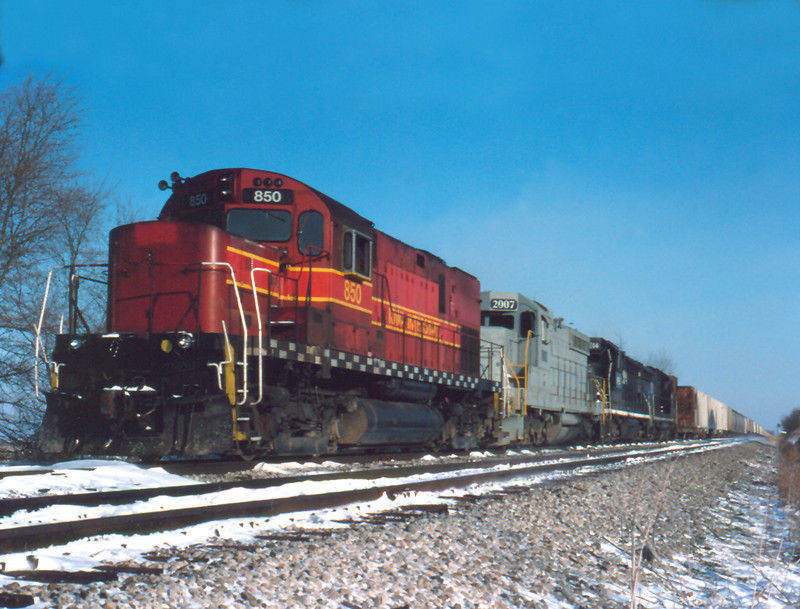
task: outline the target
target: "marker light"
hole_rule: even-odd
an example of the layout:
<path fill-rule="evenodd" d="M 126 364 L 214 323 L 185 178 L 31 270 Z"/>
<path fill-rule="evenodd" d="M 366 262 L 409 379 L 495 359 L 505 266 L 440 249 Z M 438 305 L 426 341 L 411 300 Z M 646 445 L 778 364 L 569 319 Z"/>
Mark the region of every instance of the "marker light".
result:
<path fill-rule="evenodd" d="M 69 344 L 70 349 L 76 350 L 82 347 L 86 342 L 86 338 L 81 336 L 72 339 Z"/>
<path fill-rule="evenodd" d="M 194 337 L 191 333 L 185 332 L 181 332 L 180 336 L 177 340 L 177 344 L 181 349 L 185 349 L 191 347 L 194 343 Z"/>

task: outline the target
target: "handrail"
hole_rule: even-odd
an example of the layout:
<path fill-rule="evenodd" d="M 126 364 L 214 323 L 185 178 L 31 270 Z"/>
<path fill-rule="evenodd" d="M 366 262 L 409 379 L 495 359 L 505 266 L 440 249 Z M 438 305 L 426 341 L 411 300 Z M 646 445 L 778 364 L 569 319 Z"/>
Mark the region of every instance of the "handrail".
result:
<path fill-rule="evenodd" d="M 36 337 L 34 367 L 34 376 L 35 396 L 39 398 L 38 383 L 39 350 L 41 343 L 41 329 L 49 296 L 49 292 L 52 275 L 55 270 L 59 270 L 66 267 L 54 267 L 49 271 L 45 287 L 45 291 L 39 317 L 38 324 L 34 327 Z M 48 358 L 43 345 L 41 346 L 44 353 L 45 364 L 49 367 L 51 363 Z"/>
<path fill-rule="evenodd" d="M 493 354 L 497 352 L 501 354 L 500 358 L 502 361 L 504 350 L 502 345 L 489 341 L 483 338 L 479 338 L 481 357 L 486 353 L 486 367 L 481 369 L 479 373 L 481 378 L 486 378 L 484 379 L 492 381 L 492 372 Z"/>
<path fill-rule="evenodd" d="M 523 409 L 523 415 L 527 416 L 527 403 L 529 380 L 529 367 L 528 358 L 530 342 L 531 337 L 535 335 L 532 330 L 528 330 L 526 340 L 525 350 L 524 365 L 525 366 L 524 373 L 525 403 Z"/>
<path fill-rule="evenodd" d="M 40 311 L 38 322 L 34 328 L 35 335 L 34 376 L 35 396 L 39 398 L 38 383 L 38 369 L 40 353 L 40 346 L 46 366 L 53 366 L 53 370 L 54 374 L 58 374 L 58 369 L 64 364 L 58 364 L 49 360 L 45 349 L 41 339 L 42 328 L 50 293 L 50 289 L 53 273 L 60 270 L 69 269 L 73 270 L 77 268 L 91 268 L 108 267 L 108 264 L 100 263 L 85 263 L 79 264 L 63 265 L 54 267 L 49 271 L 45 286 L 45 290 Z M 71 274 L 69 280 L 71 284 L 73 275 Z M 63 317 L 62 319 L 62 328 L 63 326 Z"/>
<path fill-rule="evenodd" d="M 517 384 L 517 403 L 519 403 L 519 380 L 505 354 L 505 348 L 501 345 L 482 338 L 479 341 L 480 347 L 481 369 L 480 374 L 483 379 L 499 383 L 502 391 L 502 416 L 507 417 L 511 411 L 510 403 L 514 401 L 510 398 L 511 392 L 511 387 L 509 379 L 512 375 L 515 379 Z M 499 375 L 499 379 L 494 379 L 494 371 L 495 354 L 497 354 L 501 367 Z M 504 370 L 506 366 L 511 374 L 506 374 Z"/>
<path fill-rule="evenodd" d="M 253 293 L 258 332 L 257 340 L 258 348 L 258 399 L 251 404 L 256 405 L 260 404 L 263 399 L 263 329 L 258 294 L 255 279 L 255 273 L 259 271 L 268 273 L 267 291 L 269 296 L 271 293 L 270 286 L 271 288 L 272 271 L 262 267 L 256 267 L 251 270 L 251 285 Z"/>
<path fill-rule="evenodd" d="M 601 415 L 601 424 L 605 425 L 606 415 L 606 411 L 608 403 L 608 396 L 606 390 L 605 379 L 602 379 L 602 386 L 598 379 L 592 376 L 591 379 L 594 383 L 596 387 L 598 395 L 601 399 L 602 408 Z"/>
<path fill-rule="evenodd" d="M 226 267 L 230 272 L 240 318 L 243 342 L 242 375 L 243 380 L 242 401 L 236 400 L 235 405 L 239 406 L 245 404 L 247 400 L 248 386 L 248 372 L 247 343 L 247 326 L 238 285 L 236 279 L 235 272 L 231 264 L 226 262 L 201 262 L 200 266 L 219 266 Z M 223 321 L 223 329 L 224 327 L 224 319 Z"/>
<path fill-rule="evenodd" d="M 234 359 L 234 352 L 233 348 L 230 344 L 228 337 L 226 325 L 224 320 L 221 321 L 222 325 L 225 350 L 225 356 L 227 359 L 219 363 L 210 362 L 206 365 L 217 369 L 218 381 L 218 386 L 221 391 L 225 391 L 222 378 L 222 370 L 223 366 L 233 363 Z"/>
<path fill-rule="evenodd" d="M 509 361 L 503 353 L 503 359 L 510 373 L 510 377 L 512 375 L 516 383 L 516 387 L 517 399 L 516 409 L 518 410 L 522 409 L 524 412 L 525 406 L 520 406 L 521 398 L 521 386 L 520 379 L 514 371 L 513 367 Z M 527 394 L 524 401 L 527 402 Z"/>

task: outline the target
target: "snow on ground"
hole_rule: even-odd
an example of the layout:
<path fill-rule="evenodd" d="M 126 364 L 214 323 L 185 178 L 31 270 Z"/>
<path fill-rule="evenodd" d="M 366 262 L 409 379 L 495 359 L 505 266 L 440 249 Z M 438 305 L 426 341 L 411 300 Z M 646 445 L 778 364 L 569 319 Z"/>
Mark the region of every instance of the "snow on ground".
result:
<path fill-rule="evenodd" d="M 257 534 L 308 521 L 308 526 L 321 528 L 340 525 L 330 523 L 349 519 L 354 514 L 374 513 L 410 504 L 437 504 L 468 493 L 479 494 L 500 490 L 504 484 L 489 483 L 467 489 L 456 489 L 443 493 L 416 493 L 389 501 L 385 496 L 380 500 L 309 514 L 280 515 L 267 520 L 245 521 L 238 520 L 218 521 L 180 530 L 144 535 L 99 537 L 24 553 L 0 555 L 0 563 L 5 563 L 7 570 L 28 569 L 31 561 L 46 569 L 90 569 L 101 562 L 133 560 L 154 547 L 181 546 L 204 542 L 213 533 L 247 541 Z M 0 531 L 16 527 L 135 513 L 141 513 L 225 503 L 234 503 L 371 488 L 446 477 L 447 473 L 418 475 L 401 479 L 387 478 L 374 480 L 352 479 L 294 482 L 262 489 L 239 488 L 187 497 L 160 496 L 138 502 L 134 505 L 105 505 L 90 507 L 75 505 L 52 505 L 33 512 L 21 511 L 0 519 Z M 0 466 L 0 475 L 7 472 L 43 472 L 36 474 L 6 476 L 0 480 L 0 498 L 141 488 L 153 488 L 196 484 L 192 479 L 167 473 L 161 468 L 147 468 L 116 460 L 75 460 L 44 466 Z M 343 469 L 341 464 L 331 462 L 321 464 L 303 463 L 259 464 L 256 468 L 264 473 L 296 476 Z M 587 466 L 576 472 L 563 474 L 555 473 L 518 479 L 514 482 L 532 484 L 597 471 L 597 467 Z M 490 453 L 471 453 L 470 459 L 492 457 Z M 429 462 L 440 458 L 428 456 L 422 459 Z M 627 463 L 641 460 L 633 455 Z M 557 463 L 559 459 L 554 459 L 543 464 Z M 503 464 L 494 469 L 508 469 Z M 479 470 L 463 470 L 460 474 Z M 67 557 L 62 567 L 62 555 Z M 559 460 L 568 462 L 570 456 Z"/>
<path fill-rule="evenodd" d="M 160 468 L 143 468 L 127 462 L 112 460 L 77 460 L 58 463 L 48 466 L 0 465 L 0 499 L 15 497 L 100 491 L 136 488 L 144 488 L 193 484 L 192 480 L 168 473 Z M 42 473 L 30 474 L 38 471 Z"/>
<path fill-rule="evenodd" d="M 748 607 L 773 608 L 796 607 L 800 599 L 800 566 L 796 548 L 784 544 L 783 536 L 792 515 L 773 500 L 740 492 L 733 492 L 716 508 L 720 527 L 735 531 L 739 534 L 725 539 L 708 538 L 700 547 L 700 559 L 679 554 L 666 562 L 665 569 L 674 573 L 673 586 L 679 590 L 667 603 L 662 586 L 641 590 L 642 595 L 655 606 L 671 609 L 691 606 L 693 599 L 705 598 L 707 607 Z"/>
<path fill-rule="evenodd" d="M 380 499 L 328 510 L 278 515 L 270 518 L 221 520 L 182 529 L 143 535 L 108 535 L 25 552 L 0 555 L 0 563 L 9 571 L 30 569 L 35 564 L 39 569 L 70 570 L 90 569 L 101 563 L 130 561 L 155 548 L 178 547 L 205 543 L 213 536 L 234 539 L 247 543 L 257 535 L 297 526 L 318 529 L 347 527 L 343 522 L 365 515 L 398 508 L 404 505 L 443 503 L 468 493 L 484 493 L 502 489 L 502 484 L 485 484 L 480 486 L 443 492 L 405 494 L 390 500 L 385 494 Z M 244 502 L 388 486 L 410 481 L 438 479 L 448 474 L 422 474 L 401 479 L 383 478 L 374 480 L 352 479 L 295 482 L 263 489 L 236 488 L 224 491 L 188 497 L 161 496 L 138 502 L 134 505 L 104 505 L 93 507 L 70 505 L 53 505 L 33 512 L 21 511 L 0 519 L 0 530 L 23 526 L 134 513 L 140 513 L 216 504 Z M 115 461 L 74 461 L 52 465 L 43 474 L 11 476 L 0 480 L 0 497 L 15 497 L 48 493 L 84 492 L 194 484 L 194 480 L 170 474 L 159 468 L 141 468 L 130 463 Z M 320 470 L 317 464 L 281 464 L 280 468 L 268 465 L 270 470 L 296 475 L 304 471 L 315 473 Z M 557 473 L 525 479 L 531 483 L 563 477 Z M 0 584 L 9 579 L 0 576 Z"/>
<path fill-rule="evenodd" d="M 774 494 L 757 494 L 734 490 L 720 504 L 716 514 L 720 527 L 737 531 L 733 537 L 711 535 L 699 541 L 700 557 L 679 555 L 665 558 L 658 568 L 658 573 L 639 588 L 640 607 L 676 609 L 683 607 L 788 607 L 800 600 L 800 568 L 796 557 L 786 555 L 799 549 L 780 544 L 791 516 L 779 506 Z M 138 562 L 148 551 L 202 546 L 212 539 L 250 543 L 258 536 L 283 530 L 348 528 L 347 522 L 368 514 L 397 509 L 402 505 L 450 502 L 461 495 L 495 491 L 501 486 L 495 484 L 445 492 L 405 495 L 390 499 L 385 495 L 376 501 L 328 510 L 280 515 L 274 517 L 225 520 L 167 532 L 132 536 L 110 535 L 27 552 L 0 555 L 5 570 L 48 569 L 77 571 L 105 563 Z M 55 493 L 191 484 L 195 481 L 156 469 L 145 469 L 120 461 L 77 461 L 58 464 L 39 474 L 12 476 L 0 479 L 0 497 Z M 198 498 L 161 498 L 140 502 L 140 511 L 185 507 L 190 502 L 244 501 L 302 493 L 310 494 L 376 485 L 359 479 L 322 482 L 301 482 L 260 490 L 235 489 Z M 77 508 L 73 506 L 57 506 L 31 514 L 19 513 L 0 520 L 0 529 L 37 521 L 92 517 L 121 510 L 130 513 L 130 507 Z M 577 606 L 551 591 L 529 589 L 509 581 L 516 595 L 540 606 L 565 608 Z M 269 467 L 288 475 L 319 471 L 320 465 L 284 464 Z M 618 603 L 625 603 L 631 592 L 621 584 L 602 582 Z M 626 561 L 625 549 L 602 543 L 602 551 Z M 514 484 L 538 482 L 565 476 L 549 475 L 526 480 L 514 480 Z M 14 580 L 0 576 L 0 586 Z M 594 472 L 597 468 L 583 468 L 582 473 Z"/>

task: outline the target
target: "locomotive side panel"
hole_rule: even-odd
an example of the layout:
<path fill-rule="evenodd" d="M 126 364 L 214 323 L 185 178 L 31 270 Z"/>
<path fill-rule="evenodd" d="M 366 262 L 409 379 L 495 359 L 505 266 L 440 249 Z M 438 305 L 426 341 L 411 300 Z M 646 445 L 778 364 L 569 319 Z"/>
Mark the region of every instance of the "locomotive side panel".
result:
<path fill-rule="evenodd" d="M 677 379 L 656 368 L 650 367 L 652 374 L 652 396 L 654 408 L 654 417 L 662 419 L 669 420 L 676 424 L 677 420 L 676 397 L 675 395 Z"/>
<path fill-rule="evenodd" d="M 449 322 L 458 326 L 456 332 L 460 332 L 460 365 L 453 372 L 476 378 L 480 376 L 480 337 L 481 295 L 480 282 L 472 275 L 456 267 L 450 267 L 446 275 L 446 286 L 445 315 Z M 451 335 L 450 331 L 441 331 L 442 341 L 446 345 Z"/>
<path fill-rule="evenodd" d="M 385 346 L 385 358 L 389 361 L 455 374 L 478 377 L 477 354 L 478 349 L 477 338 L 480 313 L 478 304 L 479 285 L 477 279 L 460 270 L 448 266 L 435 256 L 407 245 L 377 230 L 376 234 L 375 295 L 371 323 L 376 332 L 382 335 Z"/>

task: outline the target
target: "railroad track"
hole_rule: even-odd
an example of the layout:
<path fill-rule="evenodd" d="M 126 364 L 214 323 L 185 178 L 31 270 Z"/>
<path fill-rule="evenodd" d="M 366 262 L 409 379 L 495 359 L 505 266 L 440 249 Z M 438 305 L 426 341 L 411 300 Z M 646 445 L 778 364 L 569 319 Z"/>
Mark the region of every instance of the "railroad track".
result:
<path fill-rule="evenodd" d="M 0 554 L 33 550 L 88 537 L 111 534 L 131 535 L 178 529 L 210 521 L 245 518 L 266 518 L 285 513 L 315 511 L 376 500 L 385 495 L 391 498 L 405 494 L 435 492 L 481 484 L 505 482 L 549 474 L 566 474 L 582 468 L 610 467 L 630 460 L 645 461 L 677 457 L 725 445 L 718 442 L 693 444 L 638 448 L 608 448 L 583 454 L 571 454 L 557 457 L 551 454 L 518 455 L 466 463 L 438 462 L 414 465 L 290 477 L 189 484 L 179 486 L 18 498 L 0 500 L 0 547 Z M 87 510 L 79 518 L 66 521 L 54 518 L 46 512 L 55 505 L 83 506 Z M 186 505 L 166 509 L 164 498 L 186 497 Z M 117 506 L 113 515 L 105 514 L 100 506 Z"/>

